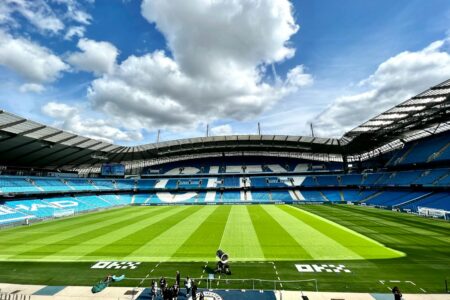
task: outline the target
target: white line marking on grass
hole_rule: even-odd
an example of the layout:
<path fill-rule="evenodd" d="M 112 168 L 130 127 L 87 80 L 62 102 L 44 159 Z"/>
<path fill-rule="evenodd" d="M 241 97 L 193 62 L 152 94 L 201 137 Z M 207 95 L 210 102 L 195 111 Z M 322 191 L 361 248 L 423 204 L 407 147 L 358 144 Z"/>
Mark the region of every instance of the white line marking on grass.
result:
<path fill-rule="evenodd" d="M 390 282 L 395 283 L 399 283 L 402 281 L 398 280 L 390 280 Z"/>
<path fill-rule="evenodd" d="M 417 285 L 413 282 L 411 281 L 406 281 L 404 282 L 409 283 L 415 286 Z"/>
<path fill-rule="evenodd" d="M 419 289 L 425 293 L 427 293 L 427 291 L 422 288 Z"/>
<path fill-rule="evenodd" d="M 389 291 L 392 291 L 392 289 L 393 288 L 387 287 Z"/>

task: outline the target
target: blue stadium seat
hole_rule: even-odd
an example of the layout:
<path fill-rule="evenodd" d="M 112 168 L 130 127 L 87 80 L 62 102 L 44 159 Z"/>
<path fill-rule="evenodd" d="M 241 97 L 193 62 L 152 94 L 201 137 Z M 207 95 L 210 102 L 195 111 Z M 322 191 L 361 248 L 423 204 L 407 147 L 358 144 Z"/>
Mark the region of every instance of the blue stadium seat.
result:
<path fill-rule="evenodd" d="M 308 191 L 304 190 L 306 191 L 301 191 L 301 193 L 306 201 L 313 202 L 325 202 L 326 200 L 319 191 Z"/>
<path fill-rule="evenodd" d="M 338 202 L 342 201 L 341 196 L 341 194 L 339 190 L 323 190 L 322 192 L 328 201 L 334 202 Z"/>
<path fill-rule="evenodd" d="M 338 186 L 339 184 L 338 180 L 336 175 L 323 175 L 319 176 L 316 176 L 317 180 L 319 186 Z"/>
<path fill-rule="evenodd" d="M 270 192 L 271 194 L 272 201 L 292 201 L 294 200 L 288 191 L 274 190 L 273 190 Z"/>
<path fill-rule="evenodd" d="M 431 185 L 432 185 L 436 182 L 442 177 L 447 174 L 450 174 L 450 170 L 448 169 L 437 169 L 433 170 L 427 170 L 423 171 L 420 177 L 413 181 L 414 184 Z"/>
<path fill-rule="evenodd" d="M 0 177 L 0 192 L 7 193 L 15 193 L 34 192 L 38 192 L 42 191 L 29 182 L 24 178 L 18 177 L 2 177 L 4 176 Z"/>
<path fill-rule="evenodd" d="M 345 175 L 341 176 L 341 185 L 345 186 L 352 185 L 361 185 L 362 179 L 362 175 L 360 174 L 347 174 L 349 175 Z"/>
<path fill-rule="evenodd" d="M 446 192 L 440 192 L 438 193 L 434 193 L 420 200 L 404 206 L 401 207 L 404 209 L 410 209 L 414 211 L 417 211 L 418 207 L 424 207 L 429 208 L 440 209 L 448 211 L 450 211 L 450 193 Z"/>

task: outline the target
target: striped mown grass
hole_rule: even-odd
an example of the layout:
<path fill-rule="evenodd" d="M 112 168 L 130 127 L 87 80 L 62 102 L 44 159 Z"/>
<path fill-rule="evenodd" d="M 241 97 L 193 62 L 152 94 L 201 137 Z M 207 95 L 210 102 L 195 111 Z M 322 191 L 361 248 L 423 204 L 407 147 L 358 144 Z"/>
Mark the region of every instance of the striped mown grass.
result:
<path fill-rule="evenodd" d="M 131 207 L 94 213 L 22 227 L 0 230 L 0 282 L 60 285 L 91 285 L 109 273 L 124 274 L 129 278 L 117 284 L 133 287 L 136 283 L 132 278 L 173 276 L 176 270 L 180 270 L 182 274 L 200 278 L 213 270 L 216 263 L 215 252 L 219 247 L 230 254 L 233 274 L 228 278 L 259 278 L 267 280 L 288 280 L 317 279 L 320 291 L 375 292 L 386 292 L 394 283 L 407 293 L 444 292 L 444 281 L 450 279 L 450 222 L 446 222 L 372 208 L 343 205 L 303 205 L 299 206 L 277 205 L 235 205 L 231 206 L 191 206 Z M 111 260 L 142 261 L 138 268 L 123 270 L 92 269 L 93 264 L 101 260 Z M 294 265 L 307 264 L 345 265 L 351 273 L 322 272 L 300 273 Z M 252 288 L 254 283 L 250 281 L 226 281 L 214 285 L 218 288 Z M 284 282 L 282 289 L 316 289 L 311 283 Z M 273 283 L 256 281 L 255 289 L 273 289 Z"/>
<path fill-rule="evenodd" d="M 90 214 L 64 220 L 42 223 L 31 226 L 0 231 L 0 260 L 22 261 L 87 261 L 110 260 L 152 261 L 213 261 L 215 252 L 219 248 L 225 249 L 233 259 L 241 261 L 276 260 L 375 259 L 401 257 L 402 253 L 388 248 L 373 240 L 331 221 L 292 206 L 259 205 L 247 206 L 177 206 L 155 207 L 130 207 L 123 209 Z"/>

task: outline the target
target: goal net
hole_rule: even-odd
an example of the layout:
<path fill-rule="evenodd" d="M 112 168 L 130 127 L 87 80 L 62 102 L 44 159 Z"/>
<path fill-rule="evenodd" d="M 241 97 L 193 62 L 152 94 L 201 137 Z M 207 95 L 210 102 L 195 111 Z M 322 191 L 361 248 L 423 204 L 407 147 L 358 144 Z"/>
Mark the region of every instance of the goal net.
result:
<path fill-rule="evenodd" d="M 438 218 L 442 218 L 447 219 L 447 217 L 450 213 L 450 212 L 445 210 L 439 209 L 430 208 L 424 207 L 418 207 L 418 211 L 419 215 L 425 216 Z"/>

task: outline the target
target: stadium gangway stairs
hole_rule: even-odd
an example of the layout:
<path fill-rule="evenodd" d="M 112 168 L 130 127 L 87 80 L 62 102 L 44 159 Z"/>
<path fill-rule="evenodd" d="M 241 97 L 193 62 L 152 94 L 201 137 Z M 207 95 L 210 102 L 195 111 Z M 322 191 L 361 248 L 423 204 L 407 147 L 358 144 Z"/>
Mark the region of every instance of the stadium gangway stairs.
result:
<path fill-rule="evenodd" d="M 0 291 L 0 300 L 30 300 L 32 296 L 28 295 L 13 293 L 1 292 L 1 289 Z"/>

